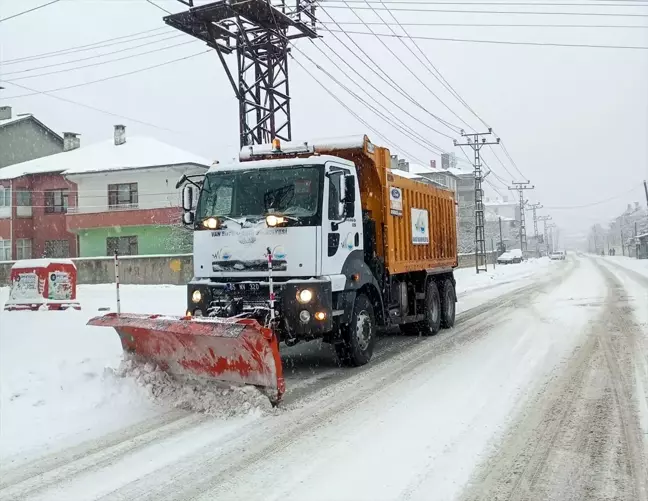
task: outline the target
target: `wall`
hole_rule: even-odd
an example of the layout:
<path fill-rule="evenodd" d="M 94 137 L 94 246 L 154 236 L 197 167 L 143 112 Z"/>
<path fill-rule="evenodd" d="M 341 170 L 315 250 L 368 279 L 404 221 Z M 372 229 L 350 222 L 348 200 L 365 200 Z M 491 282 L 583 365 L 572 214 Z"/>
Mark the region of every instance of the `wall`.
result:
<path fill-rule="evenodd" d="M 138 256 L 120 258 L 120 284 L 161 284 L 184 285 L 193 277 L 192 255 L 188 254 L 173 255 L 149 257 Z M 73 260 L 77 266 L 78 284 L 91 284 L 114 283 L 115 279 L 114 259 L 109 257 L 88 259 L 80 258 Z M 0 262 L 0 286 L 5 286 L 9 284 L 10 270 L 13 262 Z"/>
<path fill-rule="evenodd" d="M 193 262 L 191 254 L 180 254 L 176 255 L 121 257 L 120 262 L 120 282 L 124 284 L 163 284 L 184 285 L 193 278 Z M 109 257 L 101 258 L 81 258 L 73 260 L 77 267 L 79 284 L 85 284 L 114 283 L 114 259 Z M 8 285 L 12 262 L 0 262 L 0 286 Z M 459 268 L 474 267 L 474 254 L 459 255 Z M 496 259 L 495 254 L 489 252 L 489 270 L 494 259 Z"/>
<path fill-rule="evenodd" d="M 6 125 L 0 129 L 0 168 L 7 166 L 58 153 L 63 152 L 63 140 L 47 130 L 38 125 L 33 119 L 28 119 Z"/>
<path fill-rule="evenodd" d="M 147 209 L 177 207 L 181 206 L 180 191 L 175 188 L 176 183 L 183 174 L 191 175 L 204 173 L 206 169 L 188 165 L 183 166 L 165 167 L 153 169 L 125 170 L 72 175 L 67 178 L 78 186 L 78 213 L 95 213 L 108 211 L 108 185 L 113 184 L 138 183 L 138 204 L 137 209 Z"/>
<path fill-rule="evenodd" d="M 106 238 L 113 237 L 138 236 L 138 251 L 140 255 L 161 254 L 167 254 L 171 252 L 191 252 L 191 234 L 186 234 L 181 227 L 167 226 L 126 226 L 122 227 L 113 227 L 79 230 L 78 234 L 79 238 L 80 257 L 106 256 L 107 250 Z"/>

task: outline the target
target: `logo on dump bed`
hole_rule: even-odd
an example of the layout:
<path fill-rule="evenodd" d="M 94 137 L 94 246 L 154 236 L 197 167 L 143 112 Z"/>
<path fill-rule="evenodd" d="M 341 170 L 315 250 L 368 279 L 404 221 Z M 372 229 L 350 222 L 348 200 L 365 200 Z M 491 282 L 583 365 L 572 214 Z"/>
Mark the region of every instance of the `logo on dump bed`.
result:
<path fill-rule="evenodd" d="M 429 244 L 429 226 L 428 211 L 421 209 L 411 208 L 411 219 L 412 239 L 412 243 L 416 245 L 425 245 Z"/>

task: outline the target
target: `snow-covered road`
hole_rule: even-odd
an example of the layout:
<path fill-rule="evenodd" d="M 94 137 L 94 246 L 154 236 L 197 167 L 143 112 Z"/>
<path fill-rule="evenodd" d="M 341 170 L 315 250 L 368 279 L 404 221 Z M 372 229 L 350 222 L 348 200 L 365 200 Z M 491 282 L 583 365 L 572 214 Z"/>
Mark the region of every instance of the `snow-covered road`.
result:
<path fill-rule="evenodd" d="M 169 500 L 254 499 L 308 500 L 595 499 L 648 500 L 648 283 L 642 273 L 606 259 L 571 255 L 566 262 L 539 261 L 501 268 L 475 277 L 473 270 L 458 270 L 459 315 L 456 327 L 431 338 L 414 338 L 384 333 L 371 364 L 358 370 L 338 369 L 327 346 L 311 342 L 284 352 L 289 390 L 281 410 L 223 419 L 152 405 L 131 382 L 102 373 L 104 367 L 118 364 L 120 347 L 115 334 L 81 326 L 109 296 L 109 287 L 87 288 L 83 312 L 0 315 L 1 396 L 0 500 Z M 125 290 L 138 311 L 168 312 L 185 301 L 180 287 Z M 61 335 L 60 315 L 64 315 L 68 335 Z M 57 338 L 64 337 L 66 352 L 57 349 Z M 52 339 L 44 348 L 38 345 L 47 335 Z M 92 376 L 83 377 L 87 365 Z"/>

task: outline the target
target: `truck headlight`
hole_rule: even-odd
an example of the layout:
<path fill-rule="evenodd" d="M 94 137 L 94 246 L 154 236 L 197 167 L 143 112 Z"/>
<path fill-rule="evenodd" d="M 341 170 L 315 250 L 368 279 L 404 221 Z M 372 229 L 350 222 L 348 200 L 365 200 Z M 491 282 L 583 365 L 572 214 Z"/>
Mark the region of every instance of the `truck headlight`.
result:
<path fill-rule="evenodd" d="M 214 229 L 218 229 L 219 225 L 219 220 L 213 217 L 209 218 L 204 220 L 202 224 L 206 228 L 214 230 Z"/>
<path fill-rule="evenodd" d="M 202 294 L 200 290 L 194 290 L 191 297 L 193 303 L 199 303 L 202 299 Z"/>
<path fill-rule="evenodd" d="M 285 223 L 285 218 L 281 216 L 269 215 L 267 216 L 266 217 L 266 223 L 268 227 L 275 227 L 284 223 Z"/>
<path fill-rule="evenodd" d="M 300 290 L 297 294 L 297 299 L 300 303 L 304 304 L 308 303 L 312 300 L 313 296 L 313 294 L 312 290 L 308 289 L 302 289 L 304 290 Z"/>

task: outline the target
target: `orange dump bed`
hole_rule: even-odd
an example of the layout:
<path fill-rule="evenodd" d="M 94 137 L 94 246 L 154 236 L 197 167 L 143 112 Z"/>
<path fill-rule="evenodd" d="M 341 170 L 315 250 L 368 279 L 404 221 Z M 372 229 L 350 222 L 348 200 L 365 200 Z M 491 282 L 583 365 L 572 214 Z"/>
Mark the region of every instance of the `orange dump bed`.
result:
<path fill-rule="evenodd" d="M 393 174 L 391 170 L 391 155 L 388 149 L 374 145 L 365 136 L 362 146 L 343 148 L 315 147 L 316 151 L 341 157 L 354 162 L 358 171 L 363 210 L 367 211 L 376 223 L 377 241 L 387 268 L 391 274 L 454 267 L 458 265 L 455 193 Z"/>

